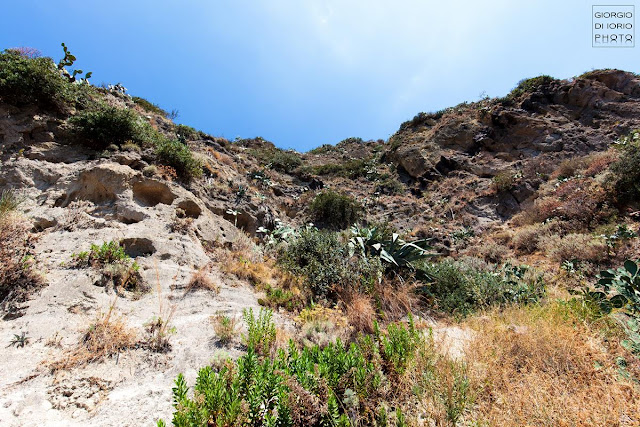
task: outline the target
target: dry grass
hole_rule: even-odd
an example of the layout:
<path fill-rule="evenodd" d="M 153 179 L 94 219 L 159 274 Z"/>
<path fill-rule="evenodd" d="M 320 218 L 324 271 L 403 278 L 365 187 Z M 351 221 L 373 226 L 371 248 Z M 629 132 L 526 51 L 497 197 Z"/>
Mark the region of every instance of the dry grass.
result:
<path fill-rule="evenodd" d="M 221 288 L 211 280 L 209 276 L 210 269 L 210 265 L 207 264 L 194 272 L 192 276 L 187 284 L 185 293 L 191 292 L 195 290 L 206 290 L 211 291 L 217 294 Z"/>
<path fill-rule="evenodd" d="M 393 280 L 385 278 L 382 282 L 377 284 L 374 291 L 377 302 L 386 321 L 397 321 L 405 317 L 408 313 L 413 312 L 419 303 L 414 284 L 409 282 L 404 282 L 399 279 Z"/>
<path fill-rule="evenodd" d="M 377 317 L 376 314 L 371 297 L 367 295 L 357 292 L 350 292 L 348 296 L 343 296 L 345 303 L 345 311 L 349 325 L 353 327 L 354 332 L 360 332 L 369 334 L 374 332 L 374 323 Z"/>
<path fill-rule="evenodd" d="M 539 426 L 604 426 L 639 425 L 640 397 L 638 386 L 620 377 L 615 364 L 615 355 L 607 350 L 596 333 L 583 324 L 572 319 L 570 313 L 559 304 L 552 304 L 544 307 L 512 307 L 501 313 L 496 312 L 467 322 L 478 331 L 468 350 L 472 378 L 479 387 L 474 418 L 483 423 L 494 426 L 534 425 Z"/>
<path fill-rule="evenodd" d="M 587 234 L 569 234 L 562 237 L 557 235 L 545 236 L 540 240 L 540 244 L 544 249 L 549 258 L 560 263 L 567 260 L 574 260 L 587 261 L 595 263 L 603 262 L 607 256 L 607 247 L 604 241 Z"/>
<path fill-rule="evenodd" d="M 114 356 L 122 352 L 135 347 L 137 343 L 136 333 L 126 324 L 124 319 L 114 314 L 114 306 L 112 305 L 106 314 L 100 313 L 93 324 L 85 331 L 76 347 L 66 352 L 63 359 L 50 363 L 48 366 L 51 371 L 65 370 L 95 362 L 100 362 L 109 357 Z"/>
<path fill-rule="evenodd" d="M 0 302 L 3 310 L 10 311 L 18 310 L 16 304 L 26 301 L 29 295 L 44 284 L 43 278 L 35 272 L 32 258 L 30 254 L 31 236 L 29 232 L 30 224 L 21 216 L 11 210 L 3 210 L 0 214 L 0 259 Z"/>

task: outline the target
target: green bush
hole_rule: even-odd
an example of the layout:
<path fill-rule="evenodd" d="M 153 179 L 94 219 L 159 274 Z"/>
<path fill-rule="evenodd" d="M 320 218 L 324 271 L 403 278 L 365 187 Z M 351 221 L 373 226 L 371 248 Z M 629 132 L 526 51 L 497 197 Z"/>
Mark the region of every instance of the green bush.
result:
<path fill-rule="evenodd" d="M 310 212 L 313 221 L 319 225 L 333 229 L 345 229 L 359 220 L 362 212 L 362 206 L 354 199 L 347 195 L 328 190 L 317 195 L 310 204 Z"/>
<path fill-rule="evenodd" d="M 285 173 L 291 173 L 297 168 L 302 165 L 302 160 L 297 153 L 288 151 L 275 150 L 269 158 L 267 166 L 272 169 Z"/>
<path fill-rule="evenodd" d="M 520 96 L 526 93 L 530 93 L 536 91 L 542 86 L 546 86 L 550 84 L 559 80 L 552 77 L 548 75 L 542 75 L 540 76 L 521 80 L 515 88 L 509 93 L 507 97 L 512 99 Z"/>
<path fill-rule="evenodd" d="M 6 50 L 0 54 L 0 97 L 2 101 L 17 106 L 36 104 L 45 108 L 52 108 L 56 110 L 62 110 L 73 98 L 73 90 L 70 83 L 61 75 L 52 59 L 47 57 L 29 58 L 19 54 L 15 51 Z"/>
<path fill-rule="evenodd" d="M 177 140 L 173 139 L 162 138 L 156 143 L 155 152 L 161 162 L 174 168 L 181 179 L 187 181 L 202 175 L 202 161 L 194 157 L 192 152 L 187 145 Z"/>
<path fill-rule="evenodd" d="M 280 350 L 274 359 L 260 358 L 253 347 L 235 362 L 229 360 L 217 372 L 208 366 L 200 370 L 196 380 L 193 398 L 189 397 L 189 388 L 182 374 L 178 376 L 173 389 L 173 401 L 174 405 L 173 424 L 178 427 L 215 425 L 222 426 L 336 426 L 363 425 L 387 425 L 378 423 L 386 417 L 386 411 L 395 409 L 392 402 L 400 395 L 411 396 L 411 390 L 398 391 L 395 386 L 400 377 L 431 344 L 430 340 L 419 333 L 410 318 L 409 325 L 391 324 L 386 333 L 379 332 L 374 336 L 366 336 L 347 346 L 339 340 L 324 347 L 315 346 L 298 350 L 291 340 L 288 350 Z M 417 369 L 415 376 L 434 375 Z"/>
<path fill-rule="evenodd" d="M 255 148 L 250 148 L 247 152 L 261 162 L 265 167 L 289 174 L 302 165 L 303 162 L 298 153 L 291 151 L 286 151 L 276 148 L 270 143 L 259 137 L 253 140 L 240 140 L 239 144 L 255 143 L 255 142 L 264 144 L 263 146 Z"/>
<path fill-rule="evenodd" d="M 120 146 L 129 141 L 142 146 L 151 143 L 157 136 L 152 127 L 132 110 L 123 108 L 102 105 L 95 109 L 85 111 L 73 117 L 69 121 L 73 126 L 73 133 L 86 145 L 97 150 L 103 150 L 113 144 Z"/>
<path fill-rule="evenodd" d="M 275 342 L 276 336 L 276 330 L 275 325 L 272 321 L 273 314 L 271 310 L 261 308 L 257 318 L 255 316 L 252 308 L 243 310 L 243 317 L 247 326 L 247 333 L 245 337 L 245 343 L 247 347 L 253 349 L 260 355 L 265 356 L 269 354 Z"/>
<path fill-rule="evenodd" d="M 145 110 L 149 112 L 161 115 L 164 117 L 168 117 L 169 113 L 157 105 L 145 99 L 140 97 L 135 96 L 131 98 L 134 102 Z"/>
<path fill-rule="evenodd" d="M 371 290 L 382 270 L 382 266 L 378 258 L 365 258 L 357 256 L 350 256 L 350 249 L 348 244 L 341 242 L 337 233 L 325 231 L 305 230 L 278 253 L 278 262 L 287 270 L 296 275 L 304 278 L 312 293 L 317 297 L 333 299 L 335 295 L 334 291 L 336 287 L 357 289 L 366 292 Z"/>
<path fill-rule="evenodd" d="M 640 131 L 633 131 L 630 136 L 626 137 L 626 143 L 621 146 L 621 151 L 619 160 L 612 164 L 610 168 L 613 175 L 616 194 L 617 199 L 622 202 L 640 201 Z"/>
<path fill-rule="evenodd" d="M 112 284 L 116 290 L 120 288 L 137 292 L 145 290 L 142 278 L 139 272 L 139 265 L 130 258 L 126 253 L 123 247 L 117 242 L 114 241 L 104 242 L 100 245 L 92 244 L 89 251 L 87 251 L 71 254 L 76 267 L 89 266 L 101 271 L 103 275 L 103 280 Z"/>
<path fill-rule="evenodd" d="M 342 163 L 334 164 L 324 164 L 313 167 L 313 173 L 320 175 L 334 175 L 346 177 L 353 179 L 357 179 L 361 177 L 369 178 L 370 180 L 374 180 L 377 176 L 377 172 L 375 168 L 375 162 L 370 158 L 366 159 L 352 159 Z"/>
<path fill-rule="evenodd" d="M 420 273 L 429 278 L 431 282 L 420 290 L 428 297 L 433 299 L 438 309 L 450 313 L 458 314 L 463 316 L 471 313 L 475 310 L 492 306 L 513 303 L 524 303 L 538 301 L 545 293 L 545 284 L 541 275 L 532 270 L 527 265 L 517 266 L 506 264 L 501 267 L 467 261 L 444 260 L 438 263 L 424 264 Z"/>

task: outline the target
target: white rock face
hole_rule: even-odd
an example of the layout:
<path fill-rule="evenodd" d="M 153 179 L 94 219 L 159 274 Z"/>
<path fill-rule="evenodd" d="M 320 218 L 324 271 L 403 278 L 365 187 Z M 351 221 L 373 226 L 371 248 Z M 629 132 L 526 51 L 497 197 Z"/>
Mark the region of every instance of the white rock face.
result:
<path fill-rule="evenodd" d="M 198 371 L 223 351 L 234 357 L 241 353 L 238 341 L 229 348 L 219 348 L 209 317 L 220 311 L 239 317 L 245 307 L 258 307 L 254 289 L 246 283 L 225 281 L 216 264 L 210 268 L 209 279 L 221 287 L 218 294 L 203 290 L 185 293 L 185 285 L 196 270 L 212 261 L 205 247 L 228 246 L 241 236 L 233 224 L 212 212 L 192 193 L 179 185 L 146 177 L 129 166 L 107 160 L 79 160 L 73 156 L 65 163 L 56 147 L 46 143 L 26 156 L 4 162 L 0 169 L 0 187 L 18 189 L 25 199 L 21 207 L 32 221 L 38 238 L 34 251 L 38 267 L 44 275 L 47 285 L 29 301 L 21 318 L 0 321 L 0 426 L 45 425 L 137 426 L 154 424 L 158 418 L 171 419 L 171 387 L 176 376 L 182 372 L 192 384 Z M 173 309 L 171 321 L 176 333 L 171 337 L 172 350 L 165 354 L 152 353 L 142 348 L 121 353 L 118 357 L 65 372 L 49 373 L 45 364 L 62 358 L 66 349 L 73 348 L 99 312 L 107 312 L 112 304 L 115 312 L 143 338 L 145 324 L 157 317 L 167 318 Z M 112 240 L 119 241 L 140 266 L 141 275 L 151 290 L 137 298 L 117 296 L 109 287 L 96 286 L 100 274 L 92 268 L 70 268 L 72 254 L 88 250 L 90 245 Z M 13 334 L 27 333 L 30 342 L 24 348 L 7 347 Z"/>

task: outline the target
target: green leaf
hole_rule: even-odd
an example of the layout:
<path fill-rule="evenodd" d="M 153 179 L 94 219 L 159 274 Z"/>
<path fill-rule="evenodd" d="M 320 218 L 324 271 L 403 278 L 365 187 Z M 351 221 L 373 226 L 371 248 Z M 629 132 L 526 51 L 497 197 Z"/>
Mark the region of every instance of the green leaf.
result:
<path fill-rule="evenodd" d="M 627 298 L 622 295 L 616 295 L 609 300 L 611 304 L 613 307 L 618 309 L 622 308 L 626 305 L 628 301 Z"/>
<path fill-rule="evenodd" d="M 636 275 L 638 271 L 638 267 L 636 263 L 631 260 L 627 260 L 624 262 L 624 266 L 627 271 L 630 272 L 631 275 L 634 276 Z"/>

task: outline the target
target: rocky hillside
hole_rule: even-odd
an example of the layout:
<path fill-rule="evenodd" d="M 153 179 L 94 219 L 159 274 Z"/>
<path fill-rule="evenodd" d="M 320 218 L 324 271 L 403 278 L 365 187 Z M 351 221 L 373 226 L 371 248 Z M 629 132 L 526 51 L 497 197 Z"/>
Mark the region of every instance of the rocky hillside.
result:
<path fill-rule="evenodd" d="M 599 268 L 619 265 L 626 259 L 640 256 L 636 237 L 638 200 L 625 198 L 612 178 L 621 156 L 611 147 L 640 127 L 640 76 L 619 70 L 596 70 L 567 81 L 544 76 L 524 81 L 506 97 L 462 104 L 436 113 L 421 113 L 406 123 L 387 141 L 363 141 L 357 137 L 302 153 L 281 150 L 261 138 L 228 141 L 173 122 L 163 110 L 141 98 L 131 97 L 120 87 L 100 88 L 76 82 L 47 62 L 5 52 L 0 63 L 0 182 L 4 249 L 0 250 L 1 340 L 8 343 L 0 358 L 0 420 L 2 425 L 141 425 L 172 419 L 171 388 L 179 372 L 193 385 L 198 369 L 227 354 L 237 359 L 248 346 L 233 327 L 230 340 L 222 340 L 221 318 L 238 325 L 244 308 L 274 307 L 280 345 L 291 337 L 316 344 L 322 342 L 301 318 L 316 302 L 350 325 L 337 335 L 355 342 L 355 332 L 373 333 L 373 322 L 397 321 L 413 310 L 454 360 L 462 359 L 469 344 L 479 358 L 497 354 L 488 350 L 525 342 L 529 345 L 544 345 L 535 340 L 560 333 L 588 363 L 564 360 L 582 378 L 593 376 L 595 385 L 575 384 L 576 394 L 565 402 L 549 387 L 552 414 L 544 421 L 532 412 L 520 419 L 501 401 L 490 403 L 489 394 L 508 396 L 514 389 L 474 389 L 478 399 L 457 415 L 503 426 L 528 420 L 537 425 L 555 425 L 564 408 L 608 393 L 610 409 L 596 407 L 589 416 L 572 418 L 571 425 L 637 425 L 638 387 L 612 381 L 616 355 L 630 360 L 627 375 L 640 367 L 618 344 L 621 328 L 603 333 L 582 318 L 575 328 L 542 326 L 515 308 L 454 324 L 468 314 L 495 306 L 476 295 L 448 299 L 462 279 L 445 280 L 445 273 L 507 278 L 500 286 L 532 286 L 526 297 L 515 302 L 542 301 L 543 287 L 510 264 L 527 263 L 537 267 L 548 288 L 566 300 L 568 289 L 592 281 Z M 396 230 L 407 241 L 424 237 L 443 261 L 420 268 L 387 265 L 384 256 L 373 274 L 351 257 L 345 269 L 363 279 L 383 277 L 363 291 L 319 287 L 317 274 L 302 263 L 303 255 L 272 247 L 275 240 L 312 222 L 322 229 L 344 229 L 356 222 Z M 411 399 L 411 423 L 430 425 L 448 419 L 427 404 L 421 423 Z M 86 343 L 104 327 L 111 343 L 87 350 Z M 567 375 L 560 367 L 547 371 L 530 362 L 539 380 Z M 612 236 L 616 225 L 623 225 L 632 237 L 598 240 L 602 233 Z M 541 360 L 555 360 L 554 348 L 543 347 Z M 478 330 L 487 331 L 487 341 L 477 344 L 473 339 Z M 583 273 L 571 276 L 565 266 L 566 261 Z M 317 245 L 335 245 L 340 243 L 317 239 Z M 465 254 L 467 264 L 455 264 Z"/>

